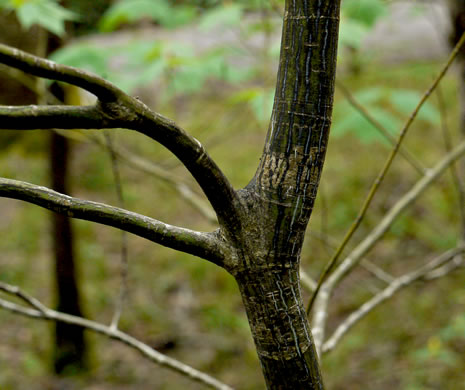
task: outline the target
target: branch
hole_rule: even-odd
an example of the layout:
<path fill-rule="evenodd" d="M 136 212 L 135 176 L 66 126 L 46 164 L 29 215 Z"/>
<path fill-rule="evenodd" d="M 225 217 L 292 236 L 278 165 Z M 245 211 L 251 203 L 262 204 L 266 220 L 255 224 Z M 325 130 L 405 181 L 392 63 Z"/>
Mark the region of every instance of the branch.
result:
<path fill-rule="evenodd" d="M 34 106 L 10 107 L 0 107 L 0 123 L 3 128 L 18 129 L 48 129 L 57 128 L 68 129 L 79 128 L 83 129 L 126 128 L 142 133 L 163 145 L 177 157 L 191 173 L 206 195 L 214 209 L 222 226 L 232 233 L 239 231 L 241 207 L 238 196 L 225 176 L 208 154 L 198 140 L 189 135 L 172 121 L 149 109 L 144 103 L 128 95 L 109 82 L 93 74 L 71 67 L 58 64 L 0 44 L 0 62 L 36 76 L 65 82 L 82 88 L 96 95 L 99 100 L 94 106 L 82 107 L 61 107 L 57 106 L 41 107 Z"/>
<path fill-rule="evenodd" d="M 143 158 L 116 145 L 113 145 L 113 151 L 117 158 L 124 161 L 127 165 L 160 179 L 171 186 L 187 201 L 193 206 L 211 223 L 217 225 L 218 222 L 215 214 L 208 203 L 195 192 L 186 181 L 153 162 Z M 87 139 L 102 147 L 106 147 L 104 143 L 99 137 L 87 135 Z"/>
<path fill-rule="evenodd" d="M 131 347 L 139 352 L 150 360 L 162 366 L 179 373 L 182 375 L 207 386 L 219 390 L 233 390 L 229 386 L 217 380 L 205 373 L 199 371 L 179 361 L 162 354 L 152 348 L 148 345 L 123 332 L 111 327 L 83 318 L 56 311 L 46 307 L 36 299 L 23 292 L 17 287 L 0 282 L 0 290 L 8 294 L 15 295 L 33 307 L 32 310 L 0 298 L 0 307 L 15 313 L 32 318 L 46 320 L 56 321 L 79 326 L 91 331 L 105 335 L 113 339 L 121 342 Z"/>
<path fill-rule="evenodd" d="M 88 91 L 98 97 L 98 99 L 104 102 L 116 101 L 125 94 L 124 92 L 111 83 L 89 72 L 64 65 L 57 64 L 49 60 L 43 59 L 0 43 L 0 63 L 1 63 L 35 76 L 48 79 L 65 82 L 79 87 Z"/>
<path fill-rule="evenodd" d="M 425 279 L 438 268 L 447 266 L 454 263 L 456 258 L 460 258 L 460 255 L 465 252 L 465 247 L 460 247 L 448 251 L 434 259 L 425 265 L 418 269 L 395 279 L 382 291 L 365 303 L 358 309 L 349 315 L 337 328 L 329 339 L 323 344 L 322 353 L 331 352 L 342 338 L 354 325 L 379 305 L 389 299 L 400 290 L 421 279 Z M 440 276 L 448 274 L 443 272 Z"/>
<path fill-rule="evenodd" d="M 127 299 L 129 287 L 128 283 L 129 264 L 127 231 L 121 231 L 121 239 L 120 258 L 121 256 L 120 273 L 121 281 L 119 295 L 116 302 L 114 315 L 111 323 L 111 327 L 118 327 L 119 321 L 122 314 L 124 305 Z M 104 136 L 106 140 L 106 144 L 110 157 L 115 188 L 116 193 L 119 205 L 122 209 L 125 207 L 122 183 L 121 179 L 121 175 L 113 143 L 112 134 L 104 131 Z"/>
<path fill-rule="evenodd" d="M 22 200 L 70 217 L 91 221 L 118 228 L 170 248 L 201 257 L 221 266 L 224 253 L 219 240 L 211 233 L 202 233 L 170 225 L 136 213 L 104 204 L 80 199 L 64 195 L 44 187 L 24 182 L 2 178 L 0 178 L 0 196 Z"/>
<path fill-rule="evenodd" d="M 435 167 L 429 170 L 427 174 L 414 185 L 411 190 L 404 194 L 387 213 L 377 226 L 356 246 L 321 286 L 320 293 L 315 301 L 315 310 L 313 320 L 313 330 L 315 342 L 317 346 L 321 347 L 323 341 L 324 329 L 328 313 L 329 299 L 334 288 L 340 281 L 345 276 L 358 264 L 365 255 L 383 236 L 387 232 L 398 216 L 441 176 L 447 169 L 453 163 L 465 153 L 465 142 L 462 142 L 450 153 L 437 163 Z"/>
<path fill-rule="evenodd" d="M 465 32 L 451 53 L 446 63 L 441 70 L 439 74 L 428 89 L 424 94 L 401 130 L 397 142 L 388 157 L 380 173 L 373 183 L 357 217 L 350 227 L 339 247 L 324 269 L 318 281 L 317 287 L 307 307 L 307 314 L 309 314 L 320 289 L 322 285 L 337 265 L 337 261 L 348 243 L 360 225 L 375 195 L 380 187 L 396 156 L 409 129 L 416 118 L 420 110 L 431 94 L 437 87 L 445 75 L 465 43 Z"/>

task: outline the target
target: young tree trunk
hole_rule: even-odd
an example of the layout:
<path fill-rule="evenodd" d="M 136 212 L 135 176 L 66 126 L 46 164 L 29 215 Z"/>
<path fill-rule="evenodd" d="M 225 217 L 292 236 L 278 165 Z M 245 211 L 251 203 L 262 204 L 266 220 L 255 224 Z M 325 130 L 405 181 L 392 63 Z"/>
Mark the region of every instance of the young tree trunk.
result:
<path fill-rule="evenodd" d="M 256 174 L 247 187 L 239 193 L 244 212 L 241 218 L 242 226 L 231 240 L 236 240 L 235 257 L 229 270 L 235 277 L 240 289 L 268 389 L 324 389 L 317 356 L 302 300 L 299 282 L 300 255 L 305 231 L 314 203 L 324 160 L 331 121 L 336 64 L 340 1 L 286 0 L 280 60 L 274 105 L 264 151 Z"/>

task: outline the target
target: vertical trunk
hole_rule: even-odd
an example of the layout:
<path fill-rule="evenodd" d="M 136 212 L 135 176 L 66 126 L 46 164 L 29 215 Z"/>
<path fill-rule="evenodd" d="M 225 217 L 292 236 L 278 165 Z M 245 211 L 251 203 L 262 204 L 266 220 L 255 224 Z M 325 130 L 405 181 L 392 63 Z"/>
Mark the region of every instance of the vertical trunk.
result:
<path fill-rule="evenodd" d="M 304 0 L 286 0 L 279 69 L 273 110 L 263 155 L 254 178 L 240 194 L 246 212 L 243 220 L 243 234 L 239 241 L 236 259 L 231 271 L 238 282 L 268 389 L 324 389 L 318 361 L 302 300 L 299 282 L 300 255 L 305 231 L 313 206 L 324 160 L 331 121 L 336 64 L 340 1 Z"/>
<path fill-rule="evenodd" d="M 55 274 L 57 297 L 57 310 L 66 313 L 78 316 L 82 315 L 74 257 L 72 227 L 69 218 L 64 215 L 53 213 L 53 240 L 55 260 Z M 63 323 L 57 321 L 55 328 L 54 369 L 57 374 L 68 374 L 78 372 L 86 369 L 86 346 L 83 328 Z M 69 150 L 69 141 L 64 137 L 56 133 L 51 133 L 50 159 L 52 182 L 52 188 L 61 193 L 68 193 L 67 185 Z"/>
<path fill-rule="evenodd" d="M 324 389 L 321 373 L 319 367 L 318 357 L 315 350 L 300 291 L 298 270 L 296 266 L 289 268 L 279 266 L 273 269 L 269 268 L 254 274 L 249 273 L 236 275 L 252 332 L 260 362 L 268 389 Z"/>
<path fill-rule="evenodd" d="M 451 43 L 454 47 L 465 32 L 465 0 L 449 0 L 449 6 L 452 24 Z M 460 128 L 462 132 L 462 135 L 465 135 L 465 48 L 462 48 L 461 52 L 457 59 L 459 72 L 460 112 Z"/>

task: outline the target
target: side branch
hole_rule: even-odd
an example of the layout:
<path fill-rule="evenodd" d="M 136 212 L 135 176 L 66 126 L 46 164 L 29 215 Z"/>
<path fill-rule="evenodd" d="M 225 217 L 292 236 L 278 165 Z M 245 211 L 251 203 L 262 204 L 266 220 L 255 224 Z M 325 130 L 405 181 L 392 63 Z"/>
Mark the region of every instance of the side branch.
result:
<path fill-rule="evenodd" d="M 429 279 L 430 274 L 434 275 L 434 271 L 444 266 L 453 261 L 465 251 L 465 247 L 458 247 L 444 253 L 417 270 L 408 273 L 393 280 L 387 287 L 365 303 L 358 309 L 348 316 L 338 327 L 333 334 L 324 344 L 322 350 L 323 353 L 330 352 L 338 343 L 347 332 L 359 321 L 365 316 L 379 305 L 389 299 L 400 290 L 421 279 Z M 446 275 L 448 273 L 442 273 L 440 276 Z"/>
<path fill-rule="evenodd" d="M 316 296 L 313 317 L 313 329 L 316 347 L 320 349 L 323 343 L 329 303 L 332 292 L 339 282 L 353 269 L 358 265 L 366 254 L 384 235 L 390 228 L 399 215 L 405 210 L 427 190 L 448 168 L 448 167 L 465 154 L 465 142 L 461 142 L 456 148 L 437 163 L 435 167 L 431 169 L 406 193 L 397 201 L 380 222 L 349 254 L 337 267 L 321 285 L 320 293 Z"/>
<path fill-rule="evenodd" d="M 129 335 L 114 328 L 83 318 L 56 311 L 46 307 L 36 299 L 23 292 L 16 286 L 12 286 L 8 284 L 0 282 L 0 290 L 8 294 L 16 296 L 33 308 L 25 307 L 0 298 L 0 308 L 31 318 L 61 322 L 79 326 L 94 332 L 102 334 L 127 345 L 139 352 L 150 360 L 156 363 L 204 385 L 219 390 L 232 390 L 231 387 L 217 380 L 205 373 L 199 371 L 179 361 L 162 354 L 152 348 L 148 345 Z"/>
<path fill-rule="evenodd" d="M 22 51 L 0 43 L 0 63 L 7 65 L 24 72 L 38 77 L 65 82 L 79 87 L 84 89 L 98 97 L 102 102 L 114 101 L 126 94 L 114 85 L 106 80 L 86 71 L 63 65 L 60 65 L 48 60 L 40 58 Z"/>
<path fill-rule="evenodd" d="M 107 120 L 98 106 L 44 106 L 30 105 L 28 106 L 0 106 L 1 127 L 4 129 L 25 130 L 38 129 L 51 129 L 55 128 L 66 129 L 90 129 L 114 127 L 113 123 Z"/>
<path fill-rule="evenodd" d="M 217 215 L 220 223 L 233 236 L 240 228 L 240 204 L 237 194 L 225 176 L 200 143 L 172 121 L 153 111 L 139 100 L 128 95 L 111 83 L 91 73 L 71 67 L 58 64 L 0 44 L 0 63 L 2 63 L 36 76 L 66 82 L 84 89 L 98 97 L 97 105 L 80 111 L 70 107 L 62 111 L 56 107 L 46 107 L 39 109 L 32 107 L 24 107 L 14 110 L 10 107 L 3 107 L 0 111 L 0 123 L 2 128 L 21 129 L 80 128 L 84 129 L 123 128 L 134 130 L 147 136 L 163 145 L 177 157 L 191 173 L 206 195 Z"/>
<path fill-rule="evenodd" d="M 136 213 L 104 204 L 80 199 L 64 195 L 44 187 L 24 182 L 2 178 L 0 178 L 0 196 L 15 199 L 22 200 L 70 217 L 91 221 L 117 228 L 131 233 L 167 247 L 203 258 L 221 266 L 223 259 L 223 249 L 219 240 L 211 233 L 203 233 L 170 225 Z"/>

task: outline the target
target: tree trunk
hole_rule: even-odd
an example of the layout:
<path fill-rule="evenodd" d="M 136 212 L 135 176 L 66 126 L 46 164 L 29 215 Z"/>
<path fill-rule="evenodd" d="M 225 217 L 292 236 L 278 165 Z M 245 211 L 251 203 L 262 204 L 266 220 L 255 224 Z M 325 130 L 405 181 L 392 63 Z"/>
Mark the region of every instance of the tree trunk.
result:
<path fill-rule="evenodd" d="M 452 26 L 452 30 L 450 39 L 452 46 L 455 46 L 465 31 L 465 0 L 449 0 L 449 6 Z M 462 48 L 461 52 L 457 59 L 459 74 L 460 110 L 460 128 L 465 136 L 465 48 Z"/>
<path fill-rule="evenodd" d="M 70 220 L 67 216 L 53 213 L 53 240 L 55 259 L 55 274 L 57 297 L 57 310 L 66 313 L 82 317 L 82 311 L 80 307 L 80 299 L 74 257 L 72 228 Z M 54 368 L 56 373 L 75 373 L 86 369 L 86 346 L 83 328 L 63 323 L 57 321 L 55 329 Z M 51 150 L 50 159 L 52 182 L 52 188 L 61 193 L 69 193 L 67 184 L 69 152 L 69 143 L 68 139 L 56 133 L 51 133 Z"/>
<path fill-rule="evenodd" d="M 301 295 L 299 280 L 300 255 L 305 231 L 314 203 L 324 160 L 331 121 L 337 50 L 340 1 L 286 0 L 280 60 L 274 106 L 264 150 L 259 166 L 254 178 L 245 189 L 239 192 L 244 211 L 241 228 L 232 239 L 237 241 L 235 256 L 229 270 L 235 277 L 240 289 L 268 389 L 324 389 L 319 365 Z"/>

